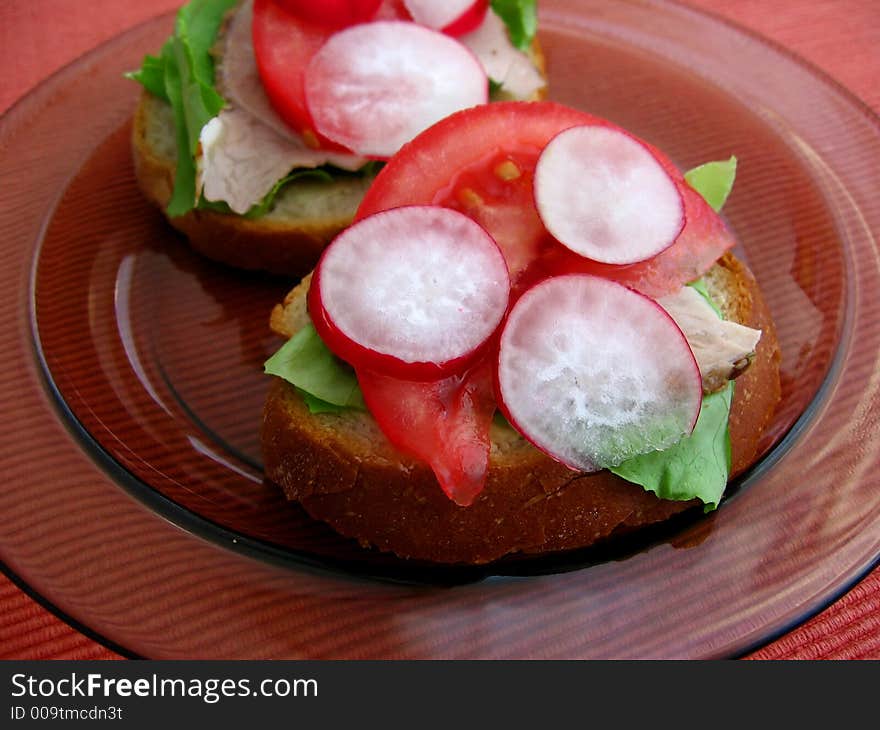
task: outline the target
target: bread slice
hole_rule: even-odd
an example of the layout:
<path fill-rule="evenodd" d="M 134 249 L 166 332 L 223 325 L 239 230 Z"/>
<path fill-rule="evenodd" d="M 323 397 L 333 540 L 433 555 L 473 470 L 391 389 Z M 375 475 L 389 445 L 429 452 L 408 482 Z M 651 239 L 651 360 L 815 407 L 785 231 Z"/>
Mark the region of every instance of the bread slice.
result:
<path fill-rule="evenodd" d="M 295 278 L 302 277 L 315 266 L 321 252 L 337 233 L 350 223 L 373 177 L 368 175 L 345 175 L 326 181 L 306 178 L 293 181 L 282 188 L 269 212 L 259 218 L 249 219 L 233 213 L 226 214 L 207 210 L 193 210 L 181 217 L 168 218 L 171 224 L 186 236 L 194 249 L 211 259 L 242 269 L 259 270 Z M 171 106 L 166 102 L 143 90 L 134 116 L 132 139 L 133 160 L 137 180 L 146 197 L 165 212 L 173 190 L 177 156 L 175 129 Z M 545 57 L 536 38 L 528 56 L 546 79 Z M 530 100 L 544 99 L 547 88 L 541 88 Z M 223 41 L 221 32 L 216 51 L 222 57 Z M 507 96 L 497 92 L 492 99 L 501 100 Z"/>
<path fill-rule="evenodd" d="M 445 496 L 428 466 L 397 451 L 368 414 L 352 410 L 337 414 L 311 414 L 294 387 L 276 377 L 267 396 L 262 427 L 262 444 L 266 477 L 280 486 L 289 499 L 299 501 L 310 515 L 328 523 L 338 532 L 373 547 L 405 557 L 445 563 L 486 563 L 512 552 L 543 553 L 587 546 L 618 532 L 661 521 L 698 503 L 664 500 L 606 471 L 588 475 L 574 472 L 538 451 L 507 425 L 492 424 L 490 466 L 486 487 L 471 507 L 459 507 Z M 771 317 L 754 278 L 743 263 L 727 253 L 706 276 L 707 286 L 727 318 L 764 331 L 754 361 L 737 381 L 730 419 L 733 475 L 744 470 L 754 461 L 760 440 L 780 396 L 778 345 Z M 277 333 L 289 338 L 307 322 L 305 299 L 310 279 L 305 278 L 272 313 L 270 325 Z"/>
<path fill-rule="evenodd" d="M 272 208 L 266 215 L 253 219 L 233 214 L 195 209 L 180 217 L 169 218 L 170 224 L 186 235 L 193 248 L 209 258 L 243 269 L 263 270 L 298 277 L 308 272 L 316 263 L 321 251 L 340 230 L 349 224 L 372 179 L 368 176 L 346 175 L 328 181 L 306 178 L 295 180 L 281 189 Z M 144 194 L 164 212 L 170 200 L 173 188 L 177 156 L 173 116 L 170 104 L 143 90 L 134 118 L 132 144 L 136 178 Z"/>

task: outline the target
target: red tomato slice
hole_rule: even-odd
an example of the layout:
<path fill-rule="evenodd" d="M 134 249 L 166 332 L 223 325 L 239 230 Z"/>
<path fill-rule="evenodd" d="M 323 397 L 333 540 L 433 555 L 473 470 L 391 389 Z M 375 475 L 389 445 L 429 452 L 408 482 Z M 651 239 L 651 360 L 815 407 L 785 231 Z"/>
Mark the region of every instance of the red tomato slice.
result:
<path fill-rule="evenodd" d="M 276 0 L 254 0 L 252 34 L 256 61 L 262 83 L 271 103 L 283 120 L 302 137 L 310 146 L 339 151 L 348 151 L 344 147 L 325 138 L 318 134 L 306 103 L 304 83 L 305 70 L 309 62 L 334 31 L 334 27 L 317 22 L 311 22 L 287 10 Z M 407 18 L 399 0 L 384 0 L 375 15 L 382 18 Z M 302 3 L 317 7 L 322 3 Z"/>
<path fill-rule="evenodd" d="M 333 31 L 328 28 L 312 23 L 308 23 L 282 8 L 275 0 L 254 0 L 252 33 L 255 56 L 262 83 L 273 106 L 285 122 L 305 139 L 310 146 L 318 147 L 320 143 L 305 101 L 304 88 L 304 71 L 309 61 Z"/>
<path fill-rule="evenodd" d="M 487 358 L 467 374 L 430 382 L 407 381 L 362 370 L 356 372 L 367 406 L 388 438 L 401 450 L 429 464 L 446 494 L 459 506 L 470 505 L 483 488 L 487 474 L 490 445 L 489 429 L 496 407 L 493 392 L 491 361 Z"/>
<path fill-rule="evenodd" d="M 436 196 L 435 203 L 452 208 L 469 216 L 490 233 L 504 254 L 511 276 L 511 283 L 516 286 L 523 272 L 548 249 L 557 245 L 547 232 L 533 204 L 533 176 L 537 155 L 528 150 L 514 153 L 499 152 L 484 160 L 462 170 L 448 187 Z"/>

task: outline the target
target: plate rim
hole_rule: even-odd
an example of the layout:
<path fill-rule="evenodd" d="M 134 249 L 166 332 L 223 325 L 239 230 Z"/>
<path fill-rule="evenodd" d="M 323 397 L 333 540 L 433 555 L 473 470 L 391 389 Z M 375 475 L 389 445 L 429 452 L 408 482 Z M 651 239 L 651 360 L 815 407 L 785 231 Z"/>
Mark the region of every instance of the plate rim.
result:
<path fill-rule="evenodd" d="M 151 27 L 159 22 L 164 22 L 176 13 L 172 11 L 151 18 L 119 34 L 81 55 L 43 80 L 15 102 L 0 118 L 0 141 L 5 139 L 25 105 L 35 103 L 34 99 L 46 94 L 69 74 L 74 73 L 84 61 L 100 51 L 126 45 L 130 38 L 138 35 L 147 27 Z M 880 131 L 880 117 L 858 97 L 820 68 L 775 42 L 733 22 L 709 12 L 686 5 L 677 0 L 666 0 L 665 3 L 650 3 L 655 6 L 672 5 L 721 23 L 739 33 L 744 33 L 765 46 L 788 57 L 793 62 L 807 69 L 813 77 L 832 87 L 850 103 L 854 102 L 860 111 L 865 113 L 871 123 Z M 737 655 L 741 656 L 774 640 L 823 610 L 847 592 L 880 563 L 880 552 L 866 565 L 832 596 L 818 604 L 797 619 L 793 619 L 785 626 L 755 642 Z M 1 565 L 5 573 L 14 577 L 13 582 L 20 581 L 30 589 L 27 593 L 39 597 L 39 602 L 69 624 L 79 621 L 69 616 L 49 599 L 23 580 L 3 561 Z M 112 650 L 114 641 L 82 624 L 86 630 L 99 637 L 100 642 Z M 822 382 L 822 390 L 831 376 L 831 367 Z M 797 428 L 806 414 L 801 414 L 791 429 Z M 109 454 L 104 453 L 107 458 L 116 463 Z M 60 186 L 62 192 L 67 184 Z M 176 508 L 184 509 L 172 502 Z M 95 446 L 100 447 L 95 441 Z"/>

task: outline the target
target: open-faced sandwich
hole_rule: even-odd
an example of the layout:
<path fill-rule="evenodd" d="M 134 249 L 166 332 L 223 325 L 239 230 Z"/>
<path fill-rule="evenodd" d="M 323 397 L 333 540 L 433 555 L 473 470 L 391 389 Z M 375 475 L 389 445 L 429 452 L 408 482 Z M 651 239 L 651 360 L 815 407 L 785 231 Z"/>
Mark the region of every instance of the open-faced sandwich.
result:
<path fill-rule="evenodd" d="M 317 2 L 310 0 L 191 0 L 177 15 L 174 33 L 156 56 L 146 56 L 142 68 L 130 75 L 144 86 L 133 124 L 133 154 L 138 181 L 146 196 L 163 209 L 172 225 L 184 233 L 195 249 L 212 258 L 239 267 L 297 276 L 309 271 L 328 242 L 350 221 L 382 162 L 424 128 L 455 111 L 495 99 L 542 99 L 546 87 L 542 56 L 536 40 L 535 0 L 470 0 L 442 2 L 431 0 L 357 0 Z"/>
<path fill-rule="evenodd" d="M 714 510 L 731 477 L 752 465 L 779 397 L 778 347 L 770 314 L 752 273 L 731 251 L 736 241 L 718 213 L 732 185 L 736 159 L 706 164 L 684 175 L 658 150 L 605 120 L 550 102 L 502 102 L 457 112 L 421 133 L 383 167 L 357 211 L 354 224 L 329 244 L 316 268 L 271 314 L 271 328 L 289 339 L 265 365 L 273 378 L 264 413 L 262 440 L 266 475 L 312 515 L 362 543 L 403 557 L 450 563 L 486 563 L 512 552 L 545 553 L 582 547 L 699 505 Z"/>

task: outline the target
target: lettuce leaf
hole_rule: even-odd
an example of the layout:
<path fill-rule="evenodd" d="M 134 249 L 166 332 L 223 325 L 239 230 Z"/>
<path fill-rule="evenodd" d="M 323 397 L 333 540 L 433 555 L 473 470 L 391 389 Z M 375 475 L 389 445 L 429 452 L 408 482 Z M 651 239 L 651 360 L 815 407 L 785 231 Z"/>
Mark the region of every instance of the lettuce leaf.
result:
<path fill-rule="evenodd" d="M 723 318 L 723 314 L 721 310 L 714 301 L 709 293 L 703 278 L 701 278 L 687 284 L 696 290 L 707 302 L 712 308 L 718 316 L 719 318 Z"/>
<path fill-rule="evenodd" d="M 181 216 L 195 206 L 195 157 L 202 127 L 223 108 L 225 102 L 214 86 L 214 62 L 210 52 L 226 12 L 237 4 L 237 0 L 192 0 L 179 10 L 176 18 L 174 33 L 163 46 L 159 56 L 146 55 L 140 69 L 126 75 L 144 86 L 147 90 L 170 103 L 173 109 L 178 155 L 174 189 L 167 210 L 170 216 Z"/>
<path fill-rule="evenodd" d="M 644 454 L 628 460 L 609 470 L 628 481 L 636 483 L 663 499 L 674 500 L 689 500 L 697 498 L 702 501 L 706 512 L 716 509 L 726 487 L 729 475 L 731 454 L 728 421 L 734 386 L 733 381 L 720 391 L 704 396 L 698 420 L 692 434 L 666 450 Z"/>
<path fill-rule="evenodd" d="M 507 27 L 511 42 L 517 48 L 524 51 L 529 49 L 537 31 L 537 15 L 536 0 L 491 0 L 491 9 L 500 17 Z"/>
<path fill-rule="evenodd" d="M 227 11 L 238 4 L 238 0 L 190 0 L 178 13 L 175 29 L 175 35 L 183 40 L 190 56 L 189 61 L 193 79 L 210 93 L 215 95 L 222 106 L 222 99 L 214 87 L 214 63 L 211 50 L 215 43 L 220 26 Z"/>
<path fill-rule="evenodd" d="M 192 208 L 195 195 L 196 168 L 192 158 L 184 152 L 190 145 L 184 100 L 183 84 L 175 58 L 175 39 L 171 38 L 163 47 L 162 54 L 164 61 L 164 85 L 167 97 L 171 105 L 175 123 L 176 146 L 178 150 L 176 170 L 173 191 L 167 209 L 170 215 L 182 215 Z"/>
<path fill-rule="evenodd" d="M 334 412 L 346 407 L 367 410 L 353 370 L 333 355 L 318 335 L 314 327 L 309 323 L 284 344 L 264 365 L 264 373 L 278 376 L 291 383 L 307 395 L 306 401 L 311 412 Z"/>
<path fill-rule="evenodd" d="M 685 179 L 706 201 L 716 212 L 720 211 L 727 199 L 732 189 L 736 173 L 737 159 L 734 155 L 728 159 L 720 161 L 711 161 L 692 169 L 685 173 Z"/>
<path fill-rule="evenodd" d="M 142 63 L 141 68 L 135 71 L 124 74 L 125 77 L 140 83 L 152 94 L 168 102 L 169 100 L 165 86 L 165 64 L 164 47 L 159 56 L 146 55 Z"/>

